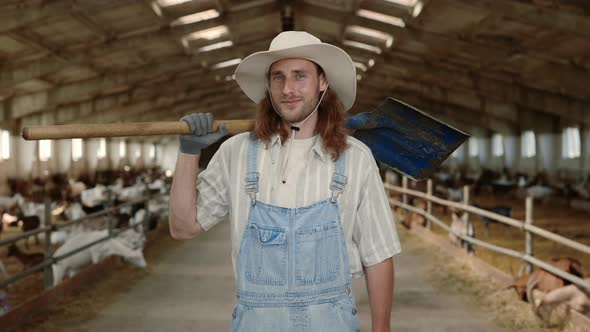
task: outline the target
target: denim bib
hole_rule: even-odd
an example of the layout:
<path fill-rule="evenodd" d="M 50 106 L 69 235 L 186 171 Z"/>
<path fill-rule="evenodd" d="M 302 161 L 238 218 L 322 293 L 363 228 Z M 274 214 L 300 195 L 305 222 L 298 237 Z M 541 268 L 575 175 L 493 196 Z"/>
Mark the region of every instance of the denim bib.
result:
<path fill-rule="evenodd" d="M 344 190 L 346 183 L 344 153 L 335 163 L 335 169 L 330 186 L 332 197 L 301 208 L 288 208 L 266 204 L 256 200 L 258 189 L 257 156 L 259 141 L 251 136 L 249 143 L 246 182 L 246 188 L 251 204 L 248 221 L 240 246 L 237 285 L 237 296 L 238 302 L 234 308 L 231 331 L 258 332 L 270 331 L 325 332 L 360 331 L 360 324 L 350 286 L 349 264 L 344 235 L 338 212 L 337 198 Z"/>

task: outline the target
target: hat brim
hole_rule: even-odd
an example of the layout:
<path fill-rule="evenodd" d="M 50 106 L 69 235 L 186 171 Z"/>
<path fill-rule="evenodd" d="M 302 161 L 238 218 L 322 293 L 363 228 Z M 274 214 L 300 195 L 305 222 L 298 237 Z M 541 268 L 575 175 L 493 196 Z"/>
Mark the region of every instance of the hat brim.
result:
<path fill-rule="evenodd" d="M 338 47 L 324 43 L 320 43 L 289 48 L 273 51 L 265 51 L 254 53 L 243 60 L 238 66 L 235 71 L 235 79 L 240 87 L 251 100 L 258 104 L 263 100 L 266 95 L 267 90 L 266 83 L 266 76 L 271 65 L 278 60 L 290 58 L 301 58 L 309 60 L 316 63 L 323 69 L 330 87 L 336 93 L 343 105 L 344 111 L 348 111 L 354 103 L 356 95 L 356 69 L 352 60 L 348 54 Z"/>

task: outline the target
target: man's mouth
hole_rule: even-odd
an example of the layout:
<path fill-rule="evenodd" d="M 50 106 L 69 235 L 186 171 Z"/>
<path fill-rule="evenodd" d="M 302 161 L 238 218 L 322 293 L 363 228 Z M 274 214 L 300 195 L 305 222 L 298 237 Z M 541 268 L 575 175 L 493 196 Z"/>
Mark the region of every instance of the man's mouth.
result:
<path fill-rule="evenodd" d="M 281 101 L 281 103 L 287 106 L 292 106 L 296 104 L 302 100 L 298 99 L 295 99 L 297 100 L 285 100 Z"/>

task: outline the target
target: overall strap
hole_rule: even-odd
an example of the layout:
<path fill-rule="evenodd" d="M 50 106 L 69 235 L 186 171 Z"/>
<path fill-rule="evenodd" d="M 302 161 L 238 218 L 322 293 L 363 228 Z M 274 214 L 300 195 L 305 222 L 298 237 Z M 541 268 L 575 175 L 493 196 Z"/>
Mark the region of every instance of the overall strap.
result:
<path fill-rule="evenodd" d="M 344 151 L 341 155 L 338 160 L 334 162 L 335 164 L 335 169 L 331 181 L 330 188 L 332 192 L 331 197 L 331 202 L 336 203 L 338 197 L 344 190 L 347 183 L 347 178 L 345 175 L 346 151 Z"/>
<path fill-rule="evenodd" d="M 251 133 L 250 137 L 249 137 L 247 169 L 245 182 L 246 192 L 249 195 L 252 205 L 255 205 L 256 201 L 256 195 L 259 190 L 259 174 L 257 171 L 257 159 L 259 140 Z"/>

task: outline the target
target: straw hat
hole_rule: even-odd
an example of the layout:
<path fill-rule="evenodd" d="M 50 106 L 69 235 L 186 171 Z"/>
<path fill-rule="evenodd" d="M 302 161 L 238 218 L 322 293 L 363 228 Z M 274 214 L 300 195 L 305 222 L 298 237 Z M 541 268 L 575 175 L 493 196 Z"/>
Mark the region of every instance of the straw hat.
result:
<path fill-rule="evenodd" d="M 330 87 L 338 96 L 344 107 L 344 111 L 348 111 L 354 103 L 356 95 L 356 69 L 351 58 L 345 51 L 331 44 L 323 43 L 316 37 L 306 32 L 298 31 L 287 31 L 279 34 L 272 41 L 268 51 L 257 52 L 245 58 L 235 70 L 235 78 L 239 86 L 249 98 L 258 104 L 263 100 L 267 93 L 266 78 L 271 65 L 278 60 L 290 58 L 303 58 L 316 63 L 323 69 Z"/>

